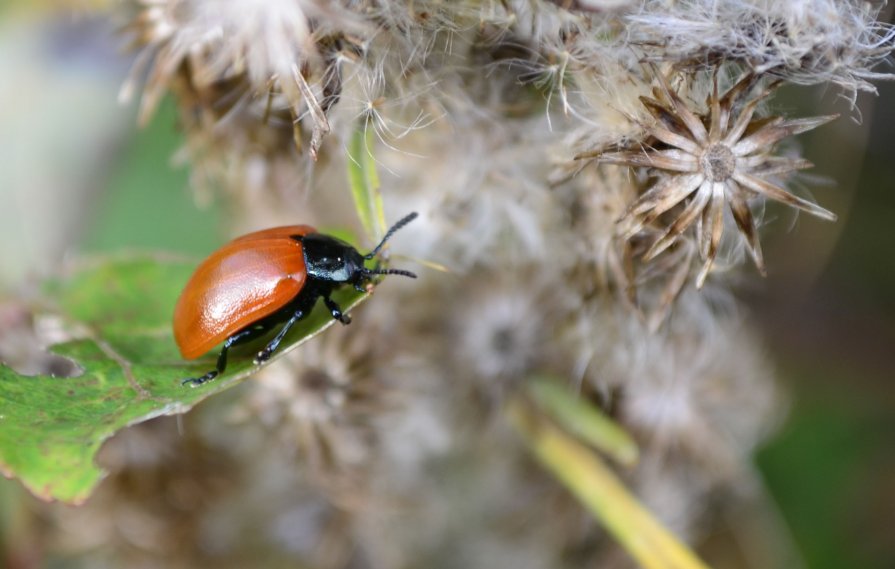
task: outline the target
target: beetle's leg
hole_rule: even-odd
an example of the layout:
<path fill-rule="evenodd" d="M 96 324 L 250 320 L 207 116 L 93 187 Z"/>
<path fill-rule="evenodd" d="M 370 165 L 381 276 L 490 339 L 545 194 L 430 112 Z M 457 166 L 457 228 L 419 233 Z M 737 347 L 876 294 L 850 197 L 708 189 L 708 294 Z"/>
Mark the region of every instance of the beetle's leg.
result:
<path fill-rule="evenodd" d="M 224 372 L 226 368 L 228 351 L 230 347 L 236 344 L 249 341 L 267 332 L 271 327 L 261 325 L 242 330 L 232 335 L 225 340 L 217 360 L 215 369 L 200 377 L 196 378 L 188 378 L 182 381 L 182 385 L 189 383 L 194 387 L 212 380 Z"/>
<path fill-rule="evenodd" d="M 286 322 L 278 334 L 268 343 L 266 347 L 257 354 L 254 360 L 255 365 L 268 360 L 279 345 L 287 333 L 295 323 L 305 316 L 305 311 L 302 309 L 298 309 L 293 314 Z"/>
<path fill-rule="evenodd" d="M 324 295 L 323 299 L 326 306 L 330 311 L 333 318 L 344 325 L 350 324 L 351 319 L 348 315 L 343 313 L 341 309 L 337 303 L 331 299 L 329 295 Z"/>

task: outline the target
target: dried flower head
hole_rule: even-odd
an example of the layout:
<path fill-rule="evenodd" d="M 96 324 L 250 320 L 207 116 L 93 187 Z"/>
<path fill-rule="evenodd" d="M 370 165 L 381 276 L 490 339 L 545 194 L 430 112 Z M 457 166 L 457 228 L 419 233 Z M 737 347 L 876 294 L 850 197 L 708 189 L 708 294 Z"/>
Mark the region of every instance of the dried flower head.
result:
<path fill-rule="evenodd" d="M 144 123 L 150 118 L 162 95 L 168 89 L 176 90 L 192 114 L 212 116 L 215 122 L 224 121 L 230 113 L 244 114 L 247 109 L 258 123 L 267 124 L 272 115 L 274 126 L 280 123 L 278 115 L 286 116 L 285 122 L 300 148 L 302 143 L 301 122 L 307 119 L 311 124 L 310 155 L 315 158 L 325 134 L 331 131 L 326 112 L 338 100 L 341 89 L 341 62 L 361 50 L 361 38 L 368 31 L 364 22 L 350 11 L 334 3 L 311 0 L 260 2 L 253 0 L 229 0 L 225 2 L 204 2 L 193 0 L 138 0 L 139 11 L 129 27 L 135 45 L 143 48 L 134 67 L 134 77 L 152 62 L 140 108 L 140 121 Z M 134 79 L 124 84 L 121 97 L 127 100 L 134 90 Z"/>
<path fill-rule="evenodd" d="M 773 373 L 752 330 L 736 317 L 719 316 L 716 308 L 705 314 L 704 296 L 691 291 L 678 306 L 678 310 L 665 335 L 653 335 L 641 354 L 630 363 L 618 360 L 628 367 L 621 372 L 631 378 L 622 385 L 618 411 L 620 420 L 641 438 L 653 458 L 682 458 L 702 466 L 705 471 L 720 480 L 739 475 L 747 457 L 773 426 L 781 411 L 779 393 L 771 379 Z M 609 363 L 603 371 L 605 375 L 613 376 L 612 368 L 617 363 Z"/>
<path fill-rule="evenodd" d="M 703 65 L 708 61 L 738 62 L 758 73 L 773 74 L 795 84 L 835 83 L 848 94 L 853 105 L 856 91 L 877 92 L 870 80 L 892 79 L 892 74 L 872 71 L 874 67 L 886 60 L 895 45 L 895 27 L 878 19 L 885 3 L 860 0 L 807 0 L 776 2 L 764 0 L 696 0 L 674 3 L 673 7 L 661 0 L 644 1 L 641 10 L 627 18 L 629 41 L 643 49 L 648 60 Z"/>
<path fill-rule="evenodd" d="M 297 350 L 297 357 L 284 358 L 290 365 L 279 365 L 264 371 L 248 405 L 251 411 L 276 434 L 286 452 L 300 455 L 300 461 L 309 466 L 311 475 L 325 489 L 354 492 L 360 490 L 361 477 L 374 455 L 373 451 L 378 439 L 373 419 L 387 412 L 392 391 L 376 372 L 372 365 L 378 360 L 377 343 L 371 341 L 369 331 L 353 326 L 331 330 L 310 349 Z"/>
<path fill-rule="evenodd" d="M 630 239 L 622 239 L 616 232 L 616 222 L 625 212 L 629 203 L 636 198 L 639 189 L 645 181 L 611 165 L 597 165 L 582 170 L 564 187 L 556 189 L 566 191 L 576 251 L 578 260 L 568 275 L 584 303 L 599 306 L 604 303 L 606 293 L 614 292 L 616 298 L 654 331 L 665 321 L 675 301 L 683 290 L 691 273 L 696 253 L 695 240 L 685 235 L 662 257 L 650 263 L 642 262 L 643 255 L 661 234 L 658 228 L 649 225 Z"/>
<path fill-rule="evenodd" d="M 537 302 L 522 290 L 508 291 L 504 289 L 497 289 L 486 298 L 479 298 L 467 307 L 472 313 L 463 315 L 460 321 L 469 327 L 458 339 L 459 359 L 467 360 L 479 376 L 492 380 L 504 376 L 516 377 L 530 369 L 531 363 L 537 356 L 537 347 L 540 343 L 541 314 L 537 313 Z"/>
<path fill-rule="evenodd" d="M 578 157 L 596 157 L 604 163 L 650 168 L 659 176 L 655 184 L 630 206 L 619 222 L 623 238 L 631 239 L 652 223 L 662 223 L 663 214 L 670 212 L 675 216 L 643 256 L 646 261 L 654 258 L 678 240 L 695 223 L 698 251 L 705 263 L 697 277 L 697 286 L 702 286 L 716 258 L 724 227 L 724 206 L 728 206 L 759 271 L 764 274 L 765 270 L 755 222 L 748 201 L 755 196 L 784 203 L 826 220 L 836 220 L 835 214 L 788 192 L 773 181 L 777 176 L 812 166 L 807 160 L 774 155 L 775 144 L 783 138 L 810 130 L 834 119 L 836 115 L 789 120 L 779 117 L 760 119 L 754 117 L 758 105 L 778 85 L 776 81 L 756 95 L 751 95 L 761 78 L 751 72 L 740 79 L 721 96 L 718 91 L 716 73 L 714 87 L 707 101 L 708 112 L 701 113 L 691 108 L 692 104 L 673 91 L 664 76 L 657 74 L 660 86 L 653 90 L 654 97 L 640 97 L 642 103 L 655 122 L 641 125 L 649 137 L 646 142 L 609 152 L 588 152 Z"/>

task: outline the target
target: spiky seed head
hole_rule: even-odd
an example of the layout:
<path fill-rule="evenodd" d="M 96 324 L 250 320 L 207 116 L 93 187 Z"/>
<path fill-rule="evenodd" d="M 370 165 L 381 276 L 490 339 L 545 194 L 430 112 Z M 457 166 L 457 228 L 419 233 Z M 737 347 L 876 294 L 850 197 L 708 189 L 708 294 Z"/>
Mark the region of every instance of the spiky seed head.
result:
<path fill-rule="evenodd" d="M 725 205 L 730 212 L 759 271 L 766 274 L 755 222 L 748 202 L 754 197 L 781 202 L 826 220 L 836 220 L 835 214 L 787 191 L 776 183 L 777 176 L 811 166 L 807 161 L 775 155 L 775 144 L 784 138 L 813 129 L 835 118 L 830 116 L 788 120 L 781 117 L 758 119 L 754 117 L 759 103 L 773 92 L 778 81 L 753 96 L 760 79 L 756 74 L 746 74 L 723 94 L 718 93 L 716 74 L 714 88 L 709 96 L 705 113 L 695 109 L 694 104 L 674 91 L 663 74 L 657 73 L 658 86 L 653 90 L 653 97 L 642 97 L 641 101 L 651 118 L 651 123 L 642 125 L 648 141 L 609 152 L 581 155 L 596 158 L 603 163 L 648 168 L 659 177 L 654 185 L 630 205 L 619 221 L 620 234 L 628 240 L 655 224 L 664 229 L 643 256 L 648 262 L 667 249 L 695 225 L 698 251 L 704 263 L 697 277 L 697 286 L 701 287 L 712 268 L 719 249 L 725 223 Z"/>

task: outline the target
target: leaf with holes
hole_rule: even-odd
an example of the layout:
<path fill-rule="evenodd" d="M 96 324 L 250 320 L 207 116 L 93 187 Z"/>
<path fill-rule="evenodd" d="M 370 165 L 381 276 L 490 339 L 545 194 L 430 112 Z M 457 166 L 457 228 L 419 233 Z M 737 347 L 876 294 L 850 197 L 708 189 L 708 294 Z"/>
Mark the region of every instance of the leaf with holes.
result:
<path fill-rule="evenodd" d="M 199 375 L 213 368 L 216 350 L 194 362 L 183 362 L 173 339 L 171 319 L 175 302 L 197 262 L 147 255 L 137 257 L 100 259 L 80 264 L 45 289 L 60 315 L 82 332 L 79 339 L 51 347 L 51 351 L 78 364 L 81 373 L 74 377 L 24 376 L 0 364 L 0 469 L 7 477 L 17 477 L 39 498 L 82 504 L 105 474 L 93 461 L 103 441 L 122 428 L 159 416 L 186 412 L 202 399 L 236 385 L 256 370 L 251 358 L 258 348 L 256 344 L 233 350 L 227 372 L 216 380 L 195 389 L 181 386 L 181 379 Z M 272 361 L 322 331 L 335 322 L 321 305 L 290 331 Z M 333 296 L 347 311 L 366 296 L 347 287 Z"/>

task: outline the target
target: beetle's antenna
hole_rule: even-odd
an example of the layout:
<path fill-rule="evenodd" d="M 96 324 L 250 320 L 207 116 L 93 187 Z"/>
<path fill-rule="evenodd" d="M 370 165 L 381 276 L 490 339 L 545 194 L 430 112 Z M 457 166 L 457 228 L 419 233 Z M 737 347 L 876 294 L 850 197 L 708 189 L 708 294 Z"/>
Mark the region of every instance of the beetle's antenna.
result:
<path fill-rule="evenodd" d="M 372 275 L 398 275 L 405 276 L 411 278 L 417 278 L 416 274 L 410 271 L 399 269 L 365 269 L 365 274 Z"/>
<path fill-rule="evenodd" d="M 417 212 L 412 212 L 400 220 L 391 227 L 381 241 L 371 252 L 364 256 L 364 258 L 369 260 L 376 256 L 388 239 L 392 237 L 394 233 L 406 225 L 418 216 Z M 391 273 L 375 273 L 378 274 L 393 274 Z M 402 274 L 400 273 L 392 273 L 395 274 Z"/>

